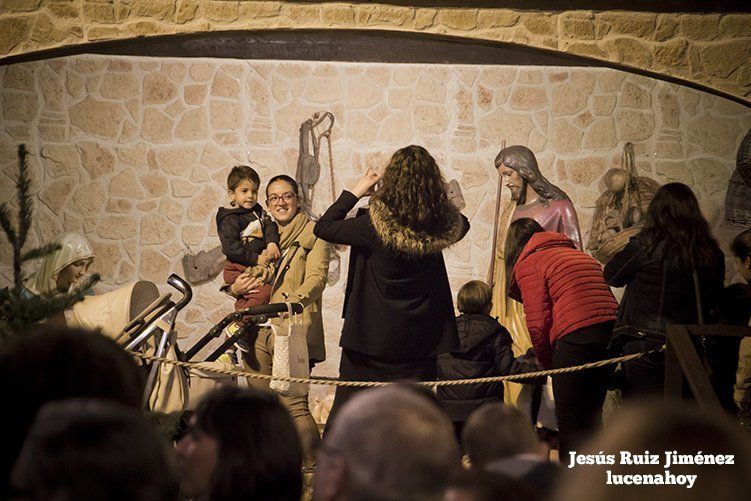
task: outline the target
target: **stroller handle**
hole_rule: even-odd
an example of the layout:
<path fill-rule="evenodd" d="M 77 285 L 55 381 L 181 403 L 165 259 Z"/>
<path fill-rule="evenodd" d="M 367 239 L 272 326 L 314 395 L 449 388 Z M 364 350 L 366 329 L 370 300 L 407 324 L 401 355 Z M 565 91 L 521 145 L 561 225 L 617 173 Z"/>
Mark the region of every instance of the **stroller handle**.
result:
<path fill-rule="evenodd" d="M 244 315 L 266 315 L 287 312 L 288 308 L 287 303 L 272 303 L 268 304 L 250 307 L 238 312 Z M 293 313 L 300 314 L 303 312 L 303 305 L 300 303 L 290 303 Z"/>
<path fill-rule="evenodd" d="M 183 296 L 175 305 L 176 309 L 179 310 L 183 308 L 191 301 L 192 297 L 192 289 L 188 282 L 178 275 L 173 273 L 167 278 L 167 283 L 178 290 Z"/>

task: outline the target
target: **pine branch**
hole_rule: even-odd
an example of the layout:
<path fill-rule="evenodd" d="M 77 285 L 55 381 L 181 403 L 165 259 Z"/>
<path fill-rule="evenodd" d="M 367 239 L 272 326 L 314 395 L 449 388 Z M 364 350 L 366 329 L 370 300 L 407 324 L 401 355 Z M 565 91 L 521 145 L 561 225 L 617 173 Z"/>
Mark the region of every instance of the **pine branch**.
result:
<path fill-rule="evenodd" d="M 0 204 L 0 225 L 5 233 L 8 239 L 12 246 L 15 246 L 16 238 L 16 234 L 11 222 L 10 215 L 6 202 L 5 203 Z"/>
<path fill-rule="evenodd" d="M 25 244 L 28 232 L 32 224 L 32 217 L 33 209 L 32 200 L 30 195 L 31 183 L 28 172 L 28 166 L 26 161 L 27 153 L 24 143 L 18 146 L 19 168 L 19 177 L 17 183 L 17 191 L 19 206 L 19 213 L 18 218 L 19 222 L 18 231 L 18 239 L 17 243 L 19 252 Z"/>
<path fill-rule="evenodd" d="M 61 248 L 61 245 L 58 243 L 50 243 L 33 249 L 29 251 L 22 255 L 21 260 L 26 261 L 41 258 Z"/>

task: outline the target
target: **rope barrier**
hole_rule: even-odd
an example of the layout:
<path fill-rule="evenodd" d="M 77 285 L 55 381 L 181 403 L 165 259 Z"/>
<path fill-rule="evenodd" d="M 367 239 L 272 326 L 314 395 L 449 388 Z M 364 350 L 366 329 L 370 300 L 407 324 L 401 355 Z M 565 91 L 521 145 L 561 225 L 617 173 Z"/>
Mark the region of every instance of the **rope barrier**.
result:
<path fill-rule="evenodd" d="M 242 370 L 223 369 L 212 365 L 212 362 L 187 362 L 130 351 L 133 356 L 148 361 L 165 363 L 180 367 L 231 376 L 253 378 L 270 381 L 275 380 L 297 383 L 301 383 L 348 387 L 377 387 L 392 384 L 394 382 L 355 381 L 342 381 L 331 378 L 309 378 L 283 377 L 268 375 Z M 529 373 L 457 380 L 427 381 L 416 382 L 415 384 L 428 387 L 455 386 L 510 381 L 520 381 L 539 377 L 576 372 L 584 370 L 602 367 L 636 359 L 648 354 L 659 352 L 665 350 L 665 345 L 646 352 L 633 354 L 570 367 L 540 371 Z"/>

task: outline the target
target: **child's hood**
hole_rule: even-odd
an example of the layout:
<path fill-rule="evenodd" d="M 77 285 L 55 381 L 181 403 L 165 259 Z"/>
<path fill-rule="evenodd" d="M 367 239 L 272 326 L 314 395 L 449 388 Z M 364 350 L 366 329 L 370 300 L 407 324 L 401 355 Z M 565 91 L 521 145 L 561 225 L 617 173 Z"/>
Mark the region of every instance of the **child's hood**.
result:
<path fill-rule="evenodd" d="M 243 216 L 250 213 L 258 217 L 258 214 L 256 210 L 257 205 L 250 209 L 246 209 L 241 207 L 231 208 L 219 207 L 216 217 L 216 223 L 219 224 L 221 220 L 228 216 L 232 215 Z"/>

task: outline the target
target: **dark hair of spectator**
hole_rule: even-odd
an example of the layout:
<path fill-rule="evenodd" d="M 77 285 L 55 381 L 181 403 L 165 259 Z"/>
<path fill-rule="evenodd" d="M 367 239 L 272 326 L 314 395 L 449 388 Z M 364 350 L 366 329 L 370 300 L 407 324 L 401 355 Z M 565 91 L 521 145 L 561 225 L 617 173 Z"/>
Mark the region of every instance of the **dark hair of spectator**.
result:
<path fill-rule="evenodd" d="M 144 381 L 141 372 L 133 358 L 112 340 L 96 332 L 51 325 L 43 325 L 36 331 L 5 340 L 0 351 L 0 391 L 13 410 L 0 413 L 0 428 L 6 433 L 0 457 L 0 499 L 4 498 L 8 477 L 28 430 L 38 410 L 47 402 L 79 397 L 102 399 L 137 408 L 141 406 Z"/>
<path fill-rule="evenodd" d="M 468 314 L 482 314 L 487 313 L 492 301 L 492 289 L 486 283 L 476 280 L 468 282 L 462 286 L 457 295 L 457 307 L 460 312 Z"/>
<path fill-rule="evenodd" d="M 268 182 L 266 190 L 268 196 L 268 187 L 275 182 L 280 181 L 286 182 L 291 186 L 293 191 L 295 195 L 299 195 L 299 188 L 297 183 L 291 176 L 284 174 L 280 174 L 282 175 L 277 175 L 271 178 Z"/>
<path fill-rule="evenodd" d="M 647 210 L 644 227 L 639 237 L 644 239 L 649 254 L 661 260 L 665 260 L 675 257 L 680 265 L 691 269 L 713 265 L 719 248 L 711 234 L 708 223 L 701 213 L 697 199 L 689 187 L 681 183 L 668 183 L 658 189 Z"/>
<path fill-rule="evenodd" d="M 218 442 L 217 461 L 212 477 L 212 484 L 209 497 L 212 501 L 243 499 L 298 501 L 302 493 L 302 455 L 300 441 L 291 417 L 274 393 L 251 388 L 243 389 L 227 386 L 208 394 L 200 403 L 195 412 L 196 427 Z"/>
<path fill-rule="evenodd" d="M 248 180 L 255 184 L 256 188 L 260 187 L 260 178 L 257 172 L 252 167 L 245 165 L 237 165 L 232 168 L 227 179 L 227 186 L 228 190 L 233 191 L 239 186 L 242 181 Z"/>
<path fill-rule="evenodd" d="M 57 500 L 70 500 L 157 501 L 176 500 L 178 495 L 178 483 L 166 445 L 152 423 L 147 420 L 141 411 L 118 404 L 97 400 L 74 399 L 46 404 L 39 412 L 13 471 L 12 482 L 16 496 L 36 501 Z"/>
<path fill-rule="evenodd" d="M 543 227 L 536 221 L 530 218 L 522 218 L 513 222 L 509 227 L 505 243 L 505 262 L 507 286 L 510 285 L 513 274 L 513 269 L 524 248 L 533 234 L 544 231 Z"/>
<path fill-rule="evenodd" d="M 462 431 L 462 442 L 473 466 L 479 468 L 484 468 L 490 462 L 511 457 L 520 454 L 539 452 L 540 444 L 536 433 L 528 417 L 519 410 L 500 403 L 484 405 L 473 412 L 468 419 Z"/>
<path fill-rule="evenodd" d="M 734 239 L 731 244 L 731 248 L 734 255 L 739 259 L 744 260 L 751 255 L 751 227 L 737 235 Z"/>

